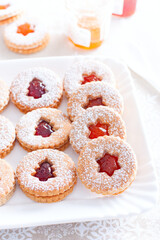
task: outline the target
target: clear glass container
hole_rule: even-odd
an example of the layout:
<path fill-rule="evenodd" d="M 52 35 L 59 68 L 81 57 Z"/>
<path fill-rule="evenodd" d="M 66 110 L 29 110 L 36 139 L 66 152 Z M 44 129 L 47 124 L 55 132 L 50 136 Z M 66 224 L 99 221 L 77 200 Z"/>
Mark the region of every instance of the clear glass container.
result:
<path fill-rule="evenodd" d="M 113 0 L 66 0 L 66 32 L 67 36 L 72 43 L 76 46 L 87 49 L 92 49 L 100 46 L 104 40 L 105 37 L 109 34 L 110 24 L 112 13 L 113 4 Z"/>

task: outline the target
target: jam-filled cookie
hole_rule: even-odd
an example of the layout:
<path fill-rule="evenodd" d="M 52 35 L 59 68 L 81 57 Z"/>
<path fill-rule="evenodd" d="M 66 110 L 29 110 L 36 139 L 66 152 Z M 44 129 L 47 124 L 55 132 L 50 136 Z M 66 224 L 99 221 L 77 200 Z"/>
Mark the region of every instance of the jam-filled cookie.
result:
<path fill-rule="evenodd" d="M 13 148 L 15 140 L 15 129 L 11 122 L 5 117 L 1 115 L 0 116 L 0 158 L 4 158 Z"/>
<path fill-rule="evenodd" d="M 48 107 L 52 107 L 56 108 L 59 105 L 62 98 L 63 90 L 63 80 L 59 78 L 59 76 L 53 72 L 53 71 L 46 68 L 38 67 L 36 68 L 32 68 L 25 70 L 19 74 L 18 75 L 12 82 L 10 90 L 12 102 L 23 112 L 25 113 L 38 108 Z"/>
<path fill-rule="evenodd" d="M 1 159 L 0 160 L 0 206 L 6 203 L 12 196 L 14 192 L 15 188 L 15 175 L 13 170 L 11 166 L 5 161 Z"/>
<path fill-rule="evenodd" d="M 78 173 L 81 180 L 84 185 L 92 191 L 100 194 L 109 195 L 116 195 L 121 193 L 128 188 L 135 178 L 136 175 L 137 165 L 136 157 L 132 149 L 126 142 L 119 138 L 113 137 L 109 137 L 103 136 L 105 137 L 100 137 L 89 142 L 83 149 L 80 154 L 78 162 Z"/>
<path fill-rule="evenodd" d="M 0 3 L 0 25 L 5 24 L 6 24 L 10 23 L 14 21 L 21 15 L 22 11 L 22 10 L 19 6 L 19 1 L 15 0 L 14 1 L 8 0 L 1 0 Z"/>
<path fill-rule="evenodd" d="M 9 88 L 5 82 L 1 80 L 0 81 L 0 112 L 2 112 L 8 104 L 9 100 Z"/>
<path fill-rule="evenodd" d="M 70 118 L 73 121 L 77 116 L 85 111 L 85 109 L 95 106 L 108 106 L 109 108 L 113 108 L 114 110 L 120 114 L 122 114 L 123 110 L 123 101 L 122 97 L 118 91 L 114 88 L 109 86 L 108 84 L 100 82 L 90 82 L 92 83 L 83 85 L 76 90 L 75 91 L 71 96 L 69 99 L 68 104 L 67 111 Z"/>
<path fill-rule="evenodd" d="M 66 154 L 60 151 L 56 150 L 46 149 L 42 149 L 44 150 L 39 150 L 28 153 L 18 165 L 17 168 L 16 174 L 18 182 L 23 192 L 30 198 L 35 201 L 40 202 L 47 203 L 56 202 L 64 199 L 67 195 L 71 193 L 74 187 L 77 178 L 75 165 L 71 158 Z"/>
<path fill-rule="evenodd" d="M 16 132 L 17 138 L 20 144 L 25 150 L 30 151 L 47 148 L 56 148 L 61 149 L 65 148 L 69 140 L 69 135 L 71 127 L 71 124 L 69 120 L 66 115 L 59 110 L 51 108 L 43 108 L 35 110 L 34 110 L 22 116 L 20 120 L 16 126 Z"/>
<path fill-rule="evenodd" d="M 80 115 L 79 115 L 72 124 L 72 128 L 70 134 L 70 142 L 74 150 L 78 153 L 79 153 L 86 144 L 93 139 L 98 137 L 108 135 L 106 136 L 111 136 L 120 137 L 121 139 L 125 139 L 126 137 L 126 131 L 125 124 L 120 115 L 111 109 L 107 107 L 101 106 L 94 106 L 94 107 L 86 109 L 87 110 Z"/>
<path fill-rule="evenodd" d="M 42 50 L 48 43 L 49 39 L 49 35 L 47 32 L 45 27 L 41 24 L 40 24 L 33 20 L 29 19 L 21 19 L 6 27 L 4 33 L 4 39 L 7 47 L 12 51 L 18 53 L 24 54 L 28 54 L 36 52 Z"/>
<path fill-rule="evenodd" d="M 77 89 L 82 85 L 95 81 L 98 82 L 105 82 L 112 86 L 116 85 L 115 84 L 115 81 L 114 76 L 111 70 L 107 65 L 103 63 L 98 61 L 88 60 L 89 61 L 85 60 L 76 63 L 72 65 L 66 73 L 64 79 L 64 87 L 67 97 L 70 97 L 74 92 Z"/>

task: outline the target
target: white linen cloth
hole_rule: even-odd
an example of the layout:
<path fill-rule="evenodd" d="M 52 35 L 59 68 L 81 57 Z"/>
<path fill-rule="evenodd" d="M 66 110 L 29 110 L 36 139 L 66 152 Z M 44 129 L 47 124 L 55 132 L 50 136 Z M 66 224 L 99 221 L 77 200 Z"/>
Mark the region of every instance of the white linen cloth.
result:
<path fill-rule="evenodd" d="M 51 33 L 51 39 L 49 45 L 41 52 L 27 56 L 23 56 L 10 52 L 3 43 L 2 34 L 4 26 L 0 27 L 0 60 L 8 59 L 50 56 L 65 55 L 74 55 L 81 54 L 102 55 L 120 58 L 125 61 L 129 68 L 133 70 L 132 74 L 133 76 L 136 89 L 136 96 L 139 102 L 141 113 L 152 154 L 155 164 L 158 177 L 160 184 L 160 162 L 159 158 L 160 130 L 160 82 L 159 78 L 160 72 L 159 63 L 160 49 L 159 45 L 160 39 L 160 35 L 158 23 L 160 22 L 160 13 L 159 15 L 160 3 L 158 0 L 139 0 L 138 3 L 136 14 L 129 18 L 123 19 L 112 17 L 110 36 L 100 48 L 91 51 L 87 51 L 76 48 L 70 43 L 62 33 L 64 28 L 63 23 L 64 0 L 55 1 L 51 0 L 41 1 L 43 0 L 35 1 L 28 0 L 24 2 L 29 12 L 35 12 L 34 8 L 38 2 L 39 6 L 36 12 L 41 20 L 45 20 L 49 26 Z M 63 239 L 90 240 L 94 239 L 99 240 L 110 240 L 147 239 L 158 240 L 160 233 L 160 200 L 158 205 L 153 208 L 150 212 L 133 217 L 92 222 L 55 225 L 40 227 L 6 230 L 0 230 L 0 239 L 5 240 L 27 240 L 36 239 L 41 240 L 45 239 L 49 240 L 53 239 L 56 240 Z M 32 4 L 32 9 L 29 8 L 29 4 Z M 50 8 L 53 3 L 54 7 Z M 143 79 L 147 79 L 148 83 Z"/>

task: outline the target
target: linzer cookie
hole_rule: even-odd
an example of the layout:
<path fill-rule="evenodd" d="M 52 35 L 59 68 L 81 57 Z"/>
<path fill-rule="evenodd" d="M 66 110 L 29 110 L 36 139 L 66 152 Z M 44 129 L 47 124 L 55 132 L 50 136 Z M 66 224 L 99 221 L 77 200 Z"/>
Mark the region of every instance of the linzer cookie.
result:
<path fill-rule="evenodd" d="M 122 97 L 118 91 L 114 88 L 109 86 L 108 84 L 100 82 L 91 82 L 90 84 L 86 84 L 81 86 L 73 93 L 69 99 L 68 104 L 67 111 L 69 116 L 72 121 L 80 114 L 82 113 L 88 108 L 95 106 L 106 106 L 113 109 L 120 114 L 122 114 L 123 110 L 123 101 Z"/>
<path fill-rule="evenodd" d="M 47 32 L 45 27 L 41 24 L 40 24 L 33 20 L 29 19 L 21 19 L 6 27 L 4 33 L 4 39 L 7 46 L 11 51 L 18 53 L 24 54 L 28 54 L 36 52 L 42 50 L 47 45 L 49 40 L 49 36 Z"/>
<path fill-rule="evenodd" d="M 65 148 L 67 144 L 69 139 L 69 135 L 71 127 L 71 124 L 69 120 L 66 115 L 61 112 L 60 110 L 49 108 L 43 108 L 35 110 L 34 110 L 30 112 L 23 116 L 22 117 L 16 127 L 16 132 L 17 138 L 22 147 L 28 151 L 47 148 L 54 148 L 61 149 Z"/>
<path fill-rule="evenodd" d="M 21 15 L 22 11 L 22 9 L 20 7 L 20 1 L 14 0 L 15 1 L 7 0 L 1 0 L 0 3 L 0 25 L 5 24 L 6 24 L 10 23 L 14 21 Z"/>
<path fill-rule="evenodd" d="M 18 182 L 23 192 L 30 198 L 35 201 L 40 202 L 47 203 L 56 202 L 64 199 L 67 195 L 71 193 L 76 183 L 76 170 L 75 165 L 71 158 L 66 154 L 60 151 L 56 150 L 46 149 L 41 150 L 37 150 L 27 154 L 24 158 L 18 165 L 16 173 Z"/>
<path fill-rule="evenodd" d="M 122 139 L 126 139 L 126 131 L 125 124 L 120 115 L 111 109 L 107 107 L 101 106 L 94 106 L 94 107 L 86 109 L 87 110 L 80 115 L 79 115 L 72 124 L 72 128 L 70 134 L 70 142 L 74 150 L 78 153 L 79 153 L 86 144 L 93 139 L 102 136 L 113 136 L 118 137 Z"/>
<path fill-rule="evenodd" d="M 119 138 L 111 137 L 103 136 L 105 137 L 100 137 L 89 142 L 83 149 L 80 154 L 78 162 L 78 173 L 79 177 L 84 185 L 92 191 L 99 194 L 110 195 L 116 195 L 121 193 L 125 191 L 131 184 L 134 180 L 136 175 L 137 165 L 136 157 L 131 147 L 125 142 Z"/>
<path fill-rule="evenodd" d="M 52 71 L 46 68 L 31 68 L 25 70 L 19 74 L 18 75 L 13 81 L 11 85 L 10 91 L 12 100 L 15 105 L 23 112 L 25 113 L 32 110 L 39 108 L 46 107 L 57 107 L 60 103 L 62 97 L 63 89 L 63 80 L 59 78 L 59 76 Z"/>
<path fill-rule="evenodd" d="M 64 79 L 64 87 L 67 97 L 70 97 L 75 91 L 77 89 L 82 85 L 95 81 L 98 82 L 103 82 L 107 83 L 112 86 L 115 86 L 115 81 L 114 76 L 111 70 L 107 65 L 103 63 L 98 61 L 88 60 L 89 61 L 85 60 L 73 64 L 66 73 Z"/>
<path fill-rule="evenodd" d="M 0 116 L 0 158 L 2 158 L 6 156 L 13 148 L 15 140 L 15 129 L 11 122 L 5 117 L 1 115 Z"/>
<path fill-rule="evenodd" d="M 9 88 L 5 82 L 1 80 L 0 81 L 0 112 L 1 112 L 5 109 L 8 104 L 9 100 Z"/>
<path fill-rule="evenodd" d="M 12 196 L 14 192 L 15 188 L 15 175 L 13 170 L 9 164 L 5 161 L 1 159 L 0 160 L 0 206 L 6 203 Z"/>

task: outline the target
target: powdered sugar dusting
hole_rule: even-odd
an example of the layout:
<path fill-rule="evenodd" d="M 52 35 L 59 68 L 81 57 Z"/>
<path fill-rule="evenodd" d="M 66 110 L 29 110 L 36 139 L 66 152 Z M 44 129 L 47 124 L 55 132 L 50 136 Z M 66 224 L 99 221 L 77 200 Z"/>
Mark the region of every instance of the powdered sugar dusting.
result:
<path fill-rule="evenodd" d="M 0 203 L 2 199 L 2 198 L 7 196 L 7 194 L 11 191 L 12 191 L 15 181 L 14 178 L 14 172 L 10 165 L 5 161 L 1 159 L 0 160 Z"/>
<path fill-rule="evenodd" d="M 22 9 L 20 7 L 20 1 L 18 0 L 1 0 L 0 3 L 0 5 L 3 5 L 1 6 L 9 4 L 11 5 L 5 9 L 0 10 L 0 20 L 4 20 L 5 19 L 16 15 L 21 13 Z"/>
<path fill-rule="evenodd" d="M 71 96 L 69 99 L 68 106 L 67 110 L 69 115 L 71 118 L 71 120 L 74 120 L 75 117 L 85 111 L 84 106 L 88 103 L 88 99 L 90 98 L 93 99 L 101 97 L 104 105 L 114 109 L 116 111 L 121 114 L 123 110 L 123 101 L 122 97 L 118 91 L 114 88 L 110 87 L 108 84 L 100 82 L 91 82 L 91 83 L 80 86 Z"/>
<path fill-rule="evenodd" d="M 75 119 L 76 120 L 72 123 L 72 127 L 70 135 L 70 141 L 72 145 L 73 148 L 79 153 L 82 149 L 91 139 L 89 139 L 89 132 L 90 132 L 88 128 L 89 125 L 96 124 L 98 120 L 102 123 L 108 124 L 109 126 L 108 131 L 110 136 L 121 137 L 119 138 L 125 139 L 126 137 L 126 131 L 125 124 L 120 115 L 111 109 L 107 107 L 101 106 L 94 106 L 96 107 L 89 108 Z"/>
<path fill-rule="evenodd" d="M 8 26 L 5 28 L 4 35 L 5 39 L 9 41 L 11 45 L 12 44 L 15 44 L 23 47 L 22 48 L 27 45 L 27 46 L 30 45 L 40 42 L 45 38 L 46 34 L 48 34 L 45 27 L 34 19 L 35 20 L 28 18 L 22 18 L 12 23 Z M 23 34 L 19 33 L 17 33 L 17 27 L 26 23 L 29 23 L 34 30 L 34 32 L 32 33 L 30 33 L 25 36 Z"/>
<path fill-rule="evenodd" d="M 27 154 L 24 158 L 19 164 L 17 168 L 17 176 L 21 186 L 26 188 L 28 191 L 32 191 L 37 195 L 39 195 L 41 191 L 43 193 L 41 194 L 51 195 L 55 195 L 64 192 L 65 188 L 71 187 L 74 183 L 76 179 L 76 170 L 75 165 L 71 158 L 66 154 L 57 150 L 45 149 L 43 150 L 38 150 Z M 39 169 L 39 164 L 45 160 L 49 161 L 54 169 L 54 174 L 57 176 L 53 178 L 50 178 L 46 181 L 41 181 L 36 177 L 34 177 L 35 171 L 38 167 Z"/>
<path fill-rule="evenodd" d="M 93 72 L 94 72 L 98 75 L 97 76 L 102 78 L 102 81 L 100 82 L 105 82 L 113 86 L 115 85 L 115 80 L 112 72 L 109 67 L 105 64 L 101 62 L 90 60 L 86 61 L 82 61 L 78 62 L 71 66 L 69 70 L 66 72 L 64 80 L 64 87 L 66 92 L 68 96 L 71 96 L 77 88 L 79 88 L 83 79 L 82 74 L 87 73 L 85 74 L 90 74 Z"/>
<path fill-rule="evenodd" d="M 24 146 L 25 146 L 32 149 L 37 148 L 50 148 L 59 147 L 65 143 L 68 139 L 71 127 L 70 121 L 68 119 L 65 114 L 60 111 L 60 110 L 49 108 L 43 108 L 41 109 L 33 110 L 22 117 L 16 127 L 16 132 L 18 141 Z M 35 133 L 35 129 L 37 126 L 40 120 L 44 120 L 48 122 L 54 128 L 55 132 L 52 132 L 50 136 L 45 138 L 41 136 L 34 135 Z"/>
<path fill-rule="evenodd" d="M 8 104 L 9 98 L 9 89 L 5 82 L 1 80 L 0 81 L 0 111 Z"/>
<path fill-rule="evenodd" d="M 12 98 L 24 108 L 26 107 L 30 107 L 31 109 L 50 106 L 50 105 L 58 103 L 62 95 L 63 87 L 63 83 L 62 79 L 51 70 L 44 68 L 36 67 L 38 68 L 32 68 L 25 70 L 18 75 L 13 81 L 11 85 L 11 94 Z M 37 78 L 43 82 L 43 83 L 46 87 L 46 93 L 41 96 L 43 97 L 36 99 L 35 99 L 31 96 L 27 96 L 28 92 L 29 83 L 34 79 L 32 78 Z"/>
<path fill-rule="evenodd" d="M 1 153 L 8 147 L 12 145 L 15 139 L 15 131 L 14 127 L 10 121 L 5 117 L 1 115 L 0 116 L 0 153 Z"/>
<path fill-rule="evenodd" d="M 124 191 L 131 183 L 135 177 L 137 168 L 137 164 L 136 157 L 131 147 L 127 143 L 122 140 L 118 138 L 104 136 L 106 137 L 100 137 L 88 143 L 84 148 L 80 154 L 78 164 L 78 169 L 79 175 L 83 183 L 88 186 L 91 190 L 96 192 L 110 195 L 117 194 L 122 191 Z M 106 153 L 110 154 L 118 157 L 118 162 L 121 168 L 115 171 L 111 177 L 104 173 L 99 173 L 99 167 L 96 161 L 97 160 L 102 157 Z"/>

